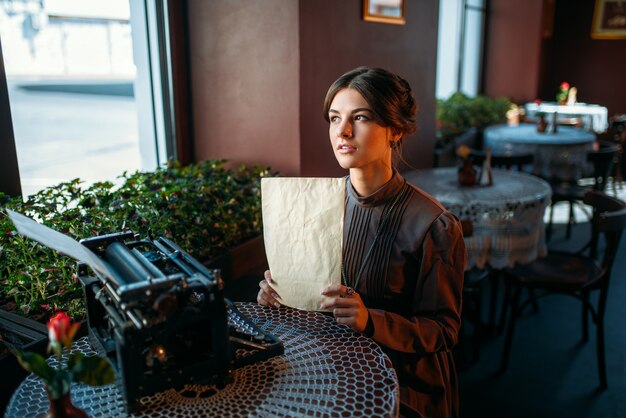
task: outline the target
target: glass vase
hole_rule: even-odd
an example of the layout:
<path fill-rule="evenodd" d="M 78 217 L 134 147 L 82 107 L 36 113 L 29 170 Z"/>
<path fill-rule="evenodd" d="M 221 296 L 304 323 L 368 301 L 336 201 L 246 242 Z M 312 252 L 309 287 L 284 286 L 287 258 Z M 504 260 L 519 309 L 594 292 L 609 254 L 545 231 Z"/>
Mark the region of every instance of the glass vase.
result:
<path fill-rule="evenodd" d="M 472 160 L 468 158 L 464 160 L 461 166 L 458 171 L 458 179 L 459 183 L 463 186 L 471 186 L 476 184 L 477 178 L 477 172 L 473 165 Z"/>
<path fill-rule="evenodd" d="M 77 407 L 72 403 L 71 398 L 69 392 L 57 399 L 53 399 L 49 392 L 46 391 L 48 396 L 49 402 L 49 412 L 47 416 L 49 418 L 87 418 L 88 416 L 84 410 Z"/>

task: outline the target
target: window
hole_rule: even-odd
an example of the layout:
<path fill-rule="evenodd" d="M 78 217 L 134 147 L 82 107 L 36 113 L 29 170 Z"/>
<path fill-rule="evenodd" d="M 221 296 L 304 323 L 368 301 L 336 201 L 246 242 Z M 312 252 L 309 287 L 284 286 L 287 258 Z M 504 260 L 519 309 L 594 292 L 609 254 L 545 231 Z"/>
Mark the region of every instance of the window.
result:
<path fill-rule="evenodd" d="M 460 91 L 469 96 L 476 96 L 482 89 L 481 83 L 482 71 L 484 31 L 486 11 L 484 0 L 440 0 L 438 45 L 436 94 L 437 98 L 446 98 L 456 91 Z"/>
<path fill-rule="evenodd" d="M 0 35 L 10 103 L 0 103 L 0 109 L 10 108 L 22 194 L 26 196 L 48 186 L 78 177 L 88 183 L 105 180 L 115 181 L 124 171 L 149 170 L 166 162 L 168 157 L 168 141 L 172 142 L 168 94 L 169 82 L 164 43 L 166 27 L 164 23 L 165 8 L 162 1 L 94 0 L 71 1 L 67 0 L 23 0 L 0 3 Z"/>

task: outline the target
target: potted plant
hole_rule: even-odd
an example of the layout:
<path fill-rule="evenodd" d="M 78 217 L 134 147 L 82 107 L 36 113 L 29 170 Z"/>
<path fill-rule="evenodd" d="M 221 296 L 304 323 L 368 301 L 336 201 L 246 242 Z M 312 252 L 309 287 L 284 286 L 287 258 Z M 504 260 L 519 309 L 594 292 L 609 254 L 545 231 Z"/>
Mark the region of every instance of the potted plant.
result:
<path fill-rule="evenodd" d="M 43 190 L 25 200 L 0 195 L 0 308 L 44 323 L 56 310 L 63 310 L 76 320 L 85 317 L 82 295 L 82 289 L 75 275 L 75 261 L 40 244 L 17 234 L 3 208 L 9 208 L 31 217 L 44 224 L 77 240 L 84 238 L 126 230 L 130 230 L 143 236 L 164 236 L 172 240 L 201 262 L 219 267 L 226 254 L 245 243 L 247 258 L 251 252 L 258 251 L 262 227 L 261 214 L 260 179 L 271 174 L 267 168 L 251 167 L 227 169 L 222 159 L 184 166 L 174 163 L 151 172 L 123 173 L 122 184 L 117 186 L 110 182 L 100 182 L 84 188 L 78 178 Z M 226 271 L 225 282 L 233 278 Z M 258 244 L 251 246 L 250 240 Z"/>
<path fill-rule="evenodd" d="M 437 132 L 435 166 L 454 165 L 456 148 L 460 145 L 466 145 L 472 148 L 482 148 L 482 132 L 487 126 L 505 121 L 507 113 L 514 104 L 508 99 L 503 97 L 497 98 L 492 98 L 482 95 L 471 98 L 460 92 L 456 92 L 446 99 L 438 99 L 436 103 Z"/>
<path fill-rule="evenodd" d="M 120 186 L 116 186 L 111 182 L 100 182 L 84 188 L 79 179 L 61 183 L 30 196 L 26 201 L 0 194 L 0 313 L 0 368 L 13 371 L 0 389 L 1 401 L 5 404 L 23 374 L 3 343 L 3 339 L 11 340 L 18 349 L 33 351 L 43 354 L 48 341 L 45 324 L 55 311 L 62 310 L 75 320 L 85 319 L 82 288 L 77 279 L 75 261 L 17 233 L 4 208 L 13 209 L 77 240 L 129 229 L 141 236 L 164 236 L 171 239 L 201 262 L 224 270 L 222 276 L 228 289 L 239 276 L 265 267 L 262 235 L 260 179 L 271 174 L 268 168 L 242 166 L 237 169 L 226 169 L 224 160 L 210 160 L 182 167 L 175 162 L 151 172 L 122 173 Z"/>

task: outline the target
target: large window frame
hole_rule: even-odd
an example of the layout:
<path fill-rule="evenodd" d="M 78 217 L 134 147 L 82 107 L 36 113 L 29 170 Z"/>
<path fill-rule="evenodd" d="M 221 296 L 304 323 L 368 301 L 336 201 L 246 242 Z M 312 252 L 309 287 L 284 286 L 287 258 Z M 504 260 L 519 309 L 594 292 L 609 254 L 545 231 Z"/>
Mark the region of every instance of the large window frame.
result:
<path fill-rule="evenodd" d="M 2 50 L 2 41 L 0 38 L 0 191 L 11 196 L 17 196 L 21 195 L 21 187 L 19 171 L 10 106 L 9 99 L 7 81 Z"/>
<path fill-rule="evenodd" d="M 485 41 L 489 6 L 489 0 L 440 0 L 438 42 L 436 97 L 442 99 L 449 97 L 453 93 L 459 91 L 471 97 L 475 96 L 483 92 L 484 45 Z"/>
<path fill-rule="evenodd" d="M 138 1 L 130 0 L 134 59 L 137 67 L 137 74 L 135 84 L 135 97 L 138 111 L 140 146 L 143 169 L 149 170 L 165 164 L 174 158 L 184 164 L 191 162 L 192 152 L 188 106 L 189 100 L 188 88 L 185 20 L 187 7 L 187 1 L 149 0 Z M 0 47 L 0 131 L 0 192 L 13 196 L 21 195 L 21 186 L 4 62 Z M 179 91 L 174 96 L 174 85 Z M 176 53 L 176 61 L 172 58 Z"/>

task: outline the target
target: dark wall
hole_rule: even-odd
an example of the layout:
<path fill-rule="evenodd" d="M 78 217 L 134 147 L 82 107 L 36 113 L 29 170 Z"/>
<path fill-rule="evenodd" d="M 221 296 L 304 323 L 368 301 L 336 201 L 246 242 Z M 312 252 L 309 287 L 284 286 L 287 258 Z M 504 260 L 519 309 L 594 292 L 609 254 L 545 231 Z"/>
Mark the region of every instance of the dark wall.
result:
<path fill-rule="evenodd" d="M 487 41 L 485 91 L 489 96 L 506 96 L 521 104 L 538 98 L 545 101 L 554 101 L 560 83 L 566 81 L 578 88 L 578 101 L 599 104 L 608 108 L 609 116 L 626 113 L 626 40 L 597 40 L 590 37 L 595 0 L 530 0 L 521 8 L 518 3 L 507 0 L 491 0 L 489 37 Z M 554 13 L 551 19 L 550 5 L 554 5 Z"/>
<path fill-rule="evenodd" d="M 211 1 L 188 1 L 190 78 L 195 160 L 228 159 L 233 166 L 258 164 L 268 165 L 284 174 L 295 175 L 300 172 L 300 164 L 298 60 L 298 0 L 211 0 Z"/>
<path fill-rule="evenodd" d="M 337 165 L 329 142 L 328 127 L 322 115 L 323 100 L 330 84 L 343 73 L 358 66 L 379 66 L 397 73 L 406 79 L 412 87 L 420 109 L 417 119 L 418 134 L 405 138 L 403 150 L 404 159 L 415 167 L 431 166 L 434 141 L 436 56 L 437 44 L 438 1 L 424 0 L 411 0 L 406 2 L 406 25 L 398 25 L 368 22 L 361 20 L 362 0 L 341 1 L 333 0 L 300 0 L 300 121 L 302 176 L 339 176 L 347 173 Z"/>
<path fill-rule="evenodd" d="M 191 109 L 193 120 L 195 159 L 226 158 L 234 165 L 255 163 L 269 166 L 285 175 L 314 176 L 336 176 L 346 174 L 336 163 L 329 141 L 327 124 L 322 115 L 323 99 L 330 84 L 345 71 L 361 65 L 380 66 L 400 74 L 412 85 L 420 110 L 418 118 L 418 133 L 405 141 L 404 158 L 414 167 L 431 166 L 435 134 L 435 91 L 438 0 L 410 0 L 406 2 L 406 26 L 362 21 L 362 0 L 213 0 L 188 2 L 191 79 Z"/>
<path fill-rule="evenodd" d="M 485 53 L 485 65 L 484 86 L 485 94 L 491 97 L 505 96 L 518 103 L 532 101 L 538 97 L 540 71 L 541 63 L 541 28 L 542 0 L 526 0 L 522 8 L 519 3 L 508 0 L 492 0 L 490 4 Z"/>
<path fill-rule="evenodd" d="M 543 70 L 543 81 L 540 87 L 540 97 L 545 100 L 554 100 L 560 82 L 567 81 L 578 89 L 578 101 L 603 105 L 609 109 L 609 116 L 616 114 L 626 114 L 626 39 L 616 40 L 606 40 L 594 39 L 590 37 L 595 0 L 557 0 L 556 5 L 553 37 L 545 42 L 545 60 Z"/>

